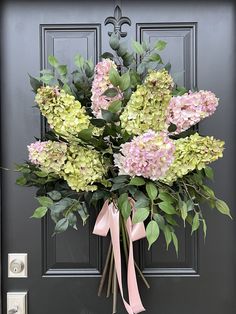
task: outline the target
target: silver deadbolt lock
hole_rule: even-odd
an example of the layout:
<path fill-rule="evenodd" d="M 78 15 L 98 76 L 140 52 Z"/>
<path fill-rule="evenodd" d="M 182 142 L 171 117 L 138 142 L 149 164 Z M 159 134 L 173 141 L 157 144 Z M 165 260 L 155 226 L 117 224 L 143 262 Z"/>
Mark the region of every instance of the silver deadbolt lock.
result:
<path fill-rule="evenodd" d="M 24 269 L 24 264 L 22 260 L 18 259 L 15 259 L 11 261 L 10 266 L 10 271 L 13 273 L 17 274 L 21 273 Z"/>
<path fill-rule="evenodd" d="M 27 254 L 25 253 L 9 253 L 8 256 L 8 277 L 13 278 L 26 278 L 27 276 Z"/>

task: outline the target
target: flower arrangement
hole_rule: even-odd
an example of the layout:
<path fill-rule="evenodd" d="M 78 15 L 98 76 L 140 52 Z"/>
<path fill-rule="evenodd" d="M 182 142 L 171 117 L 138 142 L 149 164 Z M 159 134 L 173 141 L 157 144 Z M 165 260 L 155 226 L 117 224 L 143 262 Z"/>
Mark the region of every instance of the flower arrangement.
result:
<path fill-rule="evenodd" d="M 113 53 L 105 52 L 98 63 L 94 66 L 91 60 L 86 60 L 80 55 L 75 56 L 75 71 L 69 76 L 66 64 L 62 66 L 54 56 L 48 57 L 51 68 L 42 70 L 39 77 L 29 77 L 35 95 L 35 101 L 41 113 L 48 123 L 48 128 L 42 138 L 28 146 L 29 160 L 16 167 L 21 174 L 17 181 L 19 185 L 37 187 L 36 195 L 39 205 L 31 217 L 42 218 L 48 213 L 55 223 L 55 234 L 63 232 L 70 228 L 76 229 L 77 220 L 82 219 L 84 225 L 89 217 L 89 211 L 96 207 L 100 210 L 94 229 L 94 233 L 105 237 L 110 229 L 111 240 L 99 288 L 99 296 L 102 292 L 107 277 L 107 297 L 113 292 L 113 313 L 116 313 L 116 301 L 118 285 L 127 313 L 138 313 L 144 310 L 139 294 L 136 278 L 136 272 L 140 275 L 147 287 L 150 286 L 133 258 L 133 242 L 146 237 L 150 248 L 162 232 L 166 241 L 167 249 L 172 241 L 178 255 L 178 239 L 175 232 L 177 222 L 181 222 L 184 228 L 187 222 L 191 227 L 191 233 L 195 232 L 201 227 L 206 237 L 207 226 L 201 204 L 205 201 L 211 208 L 215 208 L 221 213 L 231 217 L 229 208 L 225 202 L 217 198 L 206 182 L 213 179 L 213 169 L 207 165 L 223 156 L 224 142 L 211 136 L 201 136 L 194 126 L 203 119 L 213 114 L 217 108 L 219 100 L 212 91 L 189 91 L 175 83 L 170 73 L 170 64 L 164 65 L 160 53 L 167 44 L 160 40 L 153 45 L 133 41 L 130 53 L 114 32 L 109 39 Z M 127 281 L 129 297 L 129 304 L 123 296 L 121 257 L 127 261 Z"/>

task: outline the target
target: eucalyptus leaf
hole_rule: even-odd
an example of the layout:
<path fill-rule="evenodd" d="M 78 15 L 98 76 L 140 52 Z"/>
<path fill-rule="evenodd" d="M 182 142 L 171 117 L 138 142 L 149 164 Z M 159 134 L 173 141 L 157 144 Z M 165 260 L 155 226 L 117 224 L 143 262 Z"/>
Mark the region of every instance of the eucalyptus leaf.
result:
<path fill-rule="evenodd" d="M 57 222 L 57 223 L 55 227 L 55 233 L 59 233 L 63 232 L 67 230 L 69 226 L 69 222 L 67 218 L 63 218 L 61 219 Z"/>
<path fill-rule="evenodd" d="M 217 199 L 215 203 L 217 210 L 221 213 L 228 216 L 232 219 L 232 217 L 230 213 L 230 210 L 228 206 L 223 200 Z"/>
<path fill-rule="evenodd" d="M 112 33 L 109 40 L 110 47 L 114 50 L 118 50 L 118 49 L 120 45 L 118 36 L 114 33 Z"/>
<path fill-rule="evenodd" d="M 113 86 L 118 86 L 120 83 L 120 77 L 118 71 L 113 67 L 112 66 L 109 72 L 109 79 Z"/>
<path fill-rule="evenodd" d="M 48 60 L 49 64 L 54 67 L 56 67 L 60 64 L 59 63 L 55 56 L 51 55 L 49 55 Z"/>
<path fill-rule="evenodd" d="M 130 86 L 130 75 L 128 70 L 126 73 L 125 73 L 121 76 L 119 86 L 122 91 L 123 91 L 127 90 Z"/>
<path fill-rule="evenodd" d="M 54 201 L 59 201 L 60 200 L 62 196 L 60 192 L 55 190 L 52 191 L 47 193 L 50 198 Z"/>
<path fill-rule="evenodd" d="M 108 108 L 108 112 L 109 111 L 113 113 L 115 113 L 121 110 L 122 104 L 122 102 L 120 100 L 116 100 L 112 102 L 111 103 Z"/>
<path fill-rule="evenodd" d="M 199 226 L 200 226 L 199 213 L 195 213 L 193 220 L 192 226 L 192 230 L 191 233 L 196 232 L 194 231 L 198 230 Z"/>
<path fill-rule="evenodd" d="M 155 43 L 155 48 L 160 51 L 164 50 L 167 44 L 168 43 L 162 40 L 160 40 Z"/>
<path fill-rule="evenodd" d="M 112 98 L 116 96 L 117 96 L 118 92 L 118 90 L 116 88 L 112 87 L 113 88 L 109 88 L 101 95 L 108 96 L 106 97 Z"/>
<path fill-rule="evenodd" d="M 143 44 L 141 44 L 137 41 L 132 41 L 132 47 L 135 52 L 136 53 L 140 55 L 142 55 L 145 51 L 142 45 Z"/>

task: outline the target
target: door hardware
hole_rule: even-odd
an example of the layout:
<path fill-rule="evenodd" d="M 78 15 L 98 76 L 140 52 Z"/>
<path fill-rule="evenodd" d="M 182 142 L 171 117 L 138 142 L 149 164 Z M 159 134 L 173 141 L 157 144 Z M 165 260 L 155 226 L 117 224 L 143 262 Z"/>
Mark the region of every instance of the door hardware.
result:
<path fill-rule="evenodd" d="M 27 254 L 23 253 L 12 253 L 8 254 L 8 277 L 11 278 L 26 278 L 27 276 Z"/>
<path fill-rule="evenodd" d="M 27 314 L 27 292 L 8 292 L 7 295 L 7 314 Z"/>

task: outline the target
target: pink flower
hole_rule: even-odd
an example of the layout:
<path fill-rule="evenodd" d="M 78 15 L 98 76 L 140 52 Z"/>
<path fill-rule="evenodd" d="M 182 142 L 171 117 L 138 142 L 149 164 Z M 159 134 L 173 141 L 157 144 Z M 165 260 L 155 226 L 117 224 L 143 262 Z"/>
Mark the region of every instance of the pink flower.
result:
<path fill-rule="evenodd" d="M 116 70 L 116 66 L 115 64 L 112 60 L 108 59 L 104 59 L 96 65 L 95 70 L 94 80 L 92 86 L 92 95 L 91 99 L 92 103 L 91 107 L 94 115 L 98 118 L 101 118 L 101 109 L 103 109 L 107 110 L 112 101 L 122 99 L 122 93 L 121 93 L 118 88 L 118 94 L 114 97 L 108 97 L 102 94 L 109 88 L 115 87 L 111 84 L 111 83 L 109 79 L 109 71 L 113 66 Z"/>
<path fill-rule="evenodd" d="M 169 138 L 166 132 L 157 133 L 151 130 L 139 136 L 134 137 L 132 141 L 121 145 L 121 154 L 114 154 L 114 161 L 115 165 L 119 168 L 119 175 L 123 174 L 133 176 L 141 176 L 155 180 L 164 175 L 169 168 L 174 159 L 173 155 L 175 150 L 175 146 L 173 141 Z"/>
<path fill-rule="evenodd" d="M 34 164 L 39 165 L 40 163 L 39 159 L 38 158 L 40 155 L 44 150 L 47 143 L 48 142 L 35 141 L 37 142 L 31 143 L 31 144 L 27 146 L 29 154 L 29 160 Z"/>
<path fill-rule="evenodd" d="M 168 110 L 167 123 L 169 124 L 173 123 L 177 126 L 177 130 L 174 132 L 177 134 L 186 130 L 197 123 L 204 118 L 212 115 L 215 111 L 218 104 L 218 99 L 215 94 L 210 91 L 205 91 L 201 90 L 198 92 L 190 92 L 185 94 L 181 96 L 172 97 L 169 103 Z"/>

